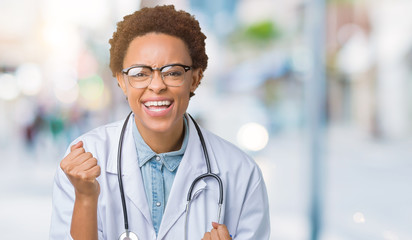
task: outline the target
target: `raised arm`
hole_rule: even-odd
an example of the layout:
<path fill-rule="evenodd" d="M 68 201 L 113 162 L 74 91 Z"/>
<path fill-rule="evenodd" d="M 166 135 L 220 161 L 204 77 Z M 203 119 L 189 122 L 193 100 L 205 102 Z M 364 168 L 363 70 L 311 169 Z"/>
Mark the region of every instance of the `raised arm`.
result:
<path fill-rule="evenodd" d="M 97 159 L 89 152 L 85 152 L 83 146 L 83 142 L 80 141 L 71 147 L 69 154 L 61 161 L 60 166 L 73 186 L 75 191 L 75 199 L 71 223 L 70 233 L 73 239 L 78 240 L 98 240 L 97 219 L 97 209 L 98 199 L 100 192 L 100 185 L 96 179 L 100 174 L 100 167 L 97 163 Z"/>

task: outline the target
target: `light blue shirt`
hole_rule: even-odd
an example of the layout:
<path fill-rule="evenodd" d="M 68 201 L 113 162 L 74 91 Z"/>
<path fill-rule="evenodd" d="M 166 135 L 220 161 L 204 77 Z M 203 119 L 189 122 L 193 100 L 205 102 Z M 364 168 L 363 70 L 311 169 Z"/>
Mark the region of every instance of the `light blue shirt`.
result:
<path fill-rule="evenodd" d="M 186 149 L 189 135 L 187 121 L 184 116 L 184 137 L 181 149 L 177 151 L 157 154 L 147 145 L 141 136 L 135 124 L 133 126 L 133 137 L 135 142 L 139 165 L 143 178 L 147 201 L 148 203 L 152 219 L 153 226 L 157 235 L 170 192 L 177 170 Z"/>

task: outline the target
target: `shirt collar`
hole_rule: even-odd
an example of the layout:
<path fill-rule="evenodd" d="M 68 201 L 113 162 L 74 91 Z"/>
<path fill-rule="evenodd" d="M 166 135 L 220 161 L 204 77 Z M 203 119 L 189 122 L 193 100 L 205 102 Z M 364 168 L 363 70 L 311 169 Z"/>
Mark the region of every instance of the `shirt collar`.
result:
<path fill-rule="evenodd" d="M 177 168 L 186 150 L 187 145 L 189 136 L 189 129 L 186 117 L 184 117 L 184 132 L 185 130 L 183 142 L 180 150 L 165 153 L 157 154 L 148 146 L 141 136 L 139 132 L 135 123 L 133 125 L 133 137 L 135 142 L 138 159 L 139 167 L 141 167 L 151 160 L 156 155 L 161 157 L 161 161 L 168 170 L 172 172 Z"/>

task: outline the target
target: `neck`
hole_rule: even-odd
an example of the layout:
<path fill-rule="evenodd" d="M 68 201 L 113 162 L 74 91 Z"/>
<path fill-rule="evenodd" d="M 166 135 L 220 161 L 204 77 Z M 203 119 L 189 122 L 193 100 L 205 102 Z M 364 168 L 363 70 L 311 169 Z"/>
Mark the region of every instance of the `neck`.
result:
<path fill-rule="evenodd" d="M 176 151 L 180 149 L 184 138 L 184 123 L 182 118 L 181 123 L 177 124 L 174 128 L 169 131 L 165 132 L 158 132 L 148 131 L 142 127 L 139 127 L 139 124 L 136 125 L 143 139 L 148 146 L 156 153 L 163 153 L 167 152 Z"/>

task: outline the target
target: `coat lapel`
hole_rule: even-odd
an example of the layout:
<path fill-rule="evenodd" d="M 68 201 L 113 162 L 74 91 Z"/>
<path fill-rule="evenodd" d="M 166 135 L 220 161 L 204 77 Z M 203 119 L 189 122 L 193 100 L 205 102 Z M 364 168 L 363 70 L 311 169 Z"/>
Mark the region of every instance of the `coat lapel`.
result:
<path fill-rule="evenodd" d="M 133 207 L 138 209 L 144 217 L 149 226 L 152 226 L 152 222 L 149 208 L 147 202 L 145 191 L 140 169 L 139 169 L 137 156 L 135 144 L 133 137 L 132 131 L 132 127 L 134 123 L 134 115 L 132 115 L 128 122 L 123 141 L 122 152 L 122 166 L 123 184 L 124 192 L 126 199 L 126 203 L 129 216 L 132 211 L 129 210 Z M 107 166 L 107 171 L 114 174 L 117 174 L 117 150 L 118 142 L 115 144 L 111 144 L 117 147 L 111 151 L 111 161 L 108 161 Z M 122 125 L 119 128 L 119 138 Z M 130 222 L 130 216 L 129 218 L 129 224 Z M 127 198 L 130 200 L 129 202 Z"/>
<path fill-rule="evenodd" d="M 207 169 L 199 137 L 192 121 L 190 119 L 189 124 L 189 139 L 186 151 L 179 166 L 177 173 L 175 177 L 171 191 L 164 214 L 162 220 L 158 235 L 158 239 L 161 240 L 179 219 L 184 216 L 187 200 L 187 195 L 193 181 L 200 175 L 207 172 Z M 202 179 L 195 186 L 192 193 L 192 200 L 194 195 L 201 194 L 208 184 Z M 184 228 L 182 227 L 181 231 L 183 237 Z"/>

